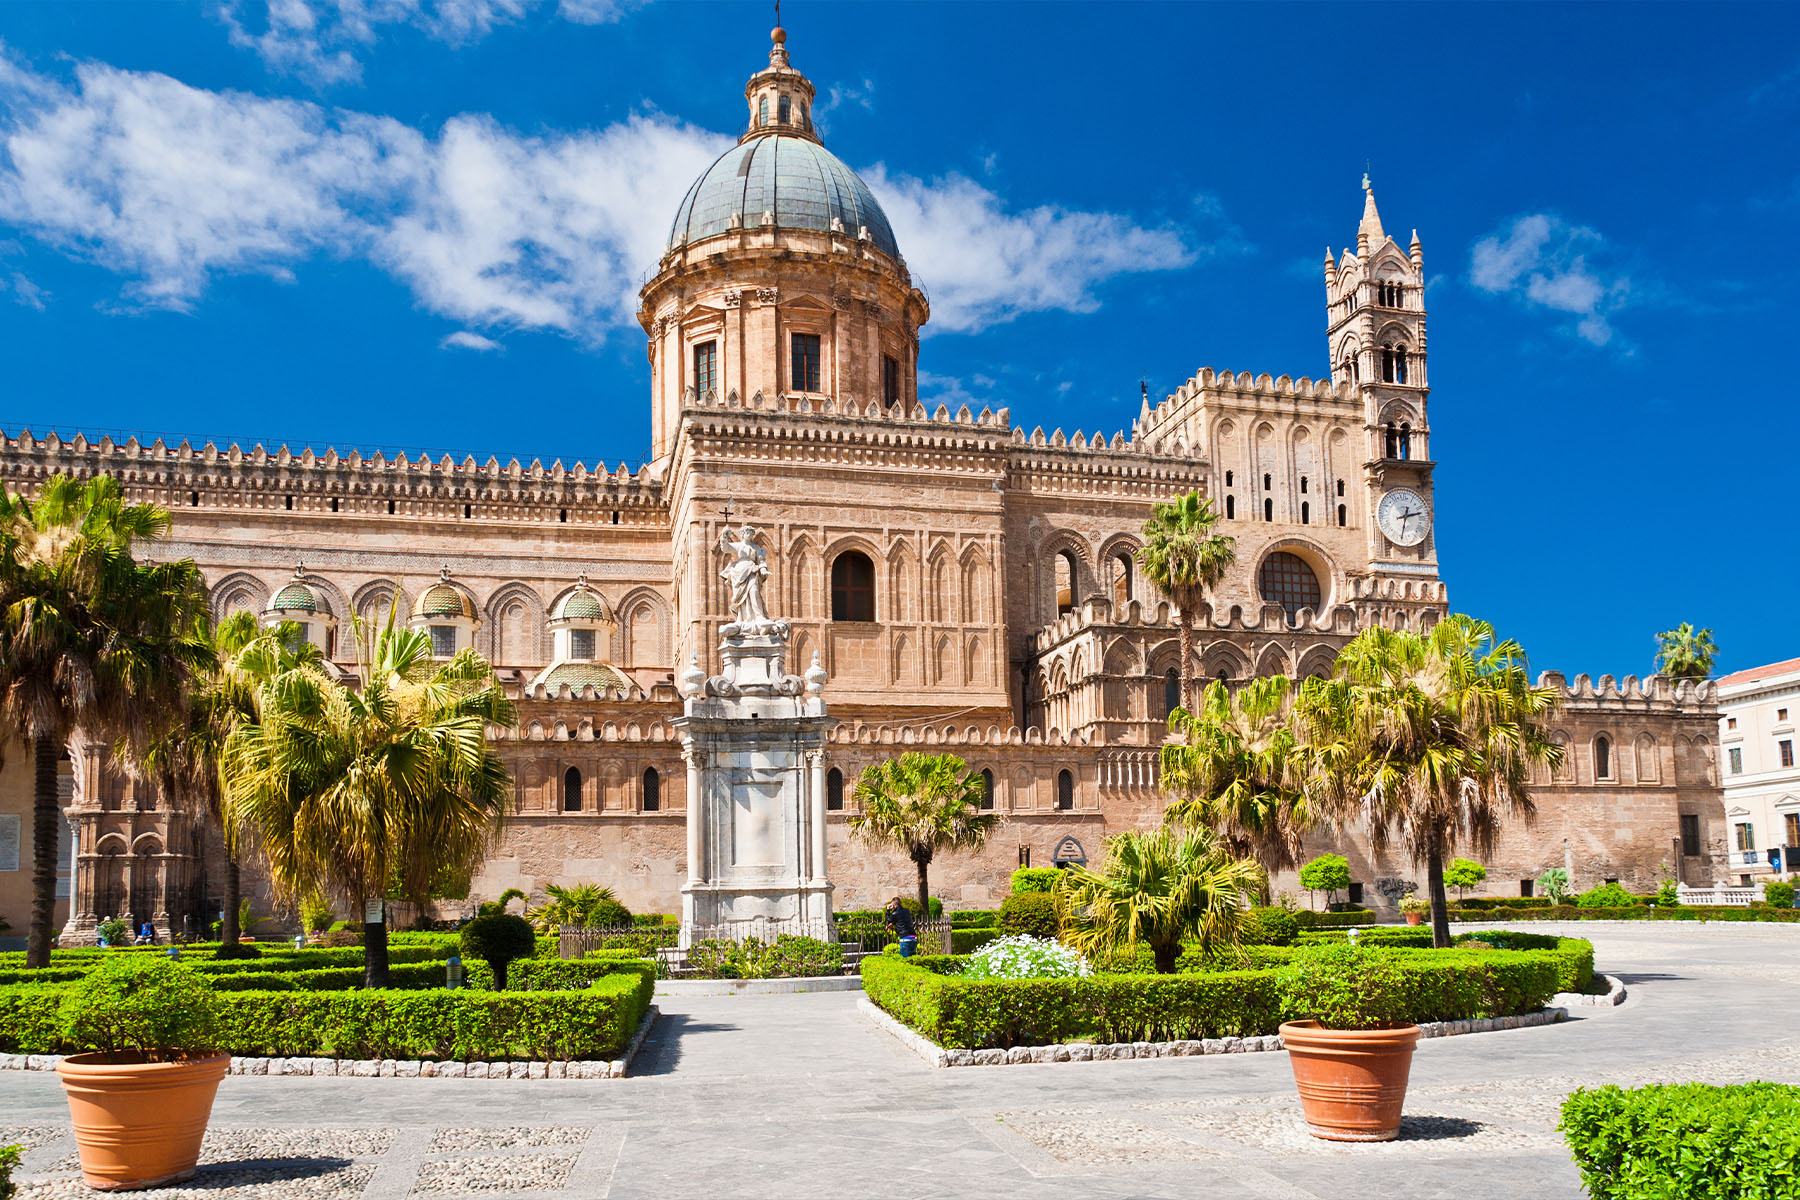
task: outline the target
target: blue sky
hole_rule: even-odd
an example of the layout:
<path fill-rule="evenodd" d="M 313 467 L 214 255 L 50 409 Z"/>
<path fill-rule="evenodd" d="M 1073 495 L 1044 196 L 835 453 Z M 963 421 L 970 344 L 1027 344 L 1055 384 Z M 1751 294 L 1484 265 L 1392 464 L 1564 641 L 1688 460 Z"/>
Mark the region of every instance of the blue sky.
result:
<path fill-rule="evenodd" d="M 1790 5 L 831 4 L 793 0 L 783 8 L 794 61 L 819 87 L 826 143 L 876 186 L 935 311 L 921 357 L 925 398 L 1012 407 L 1014 423 L 1113 432 L 1136 416 L 1140 378 L 1160 397 L 1202 366 L 1297 376 L 1325 371 L 1321 255 L 1354 241 L 1365 161 L 1390 233 L 1421 233 L 1428 273 L 1440 557 L 1454 606 L 1492 620 L 1545 668 L 1623 674 L 1649 670 L 1653 632 L 1685 619 L 1716 628 L 1725 670 L 1797 655 L 1793 359 L 1800 198 L 1800 9 Z M 7 429 L 122 430 L 637 463 L 647 451 L 646 359 L 631 300 L 685 188 L 743 123 L 742 81 L 766 59 L 766 6 L 669 0 L 222 0 L 78 4 L 14 0 L 0 8 L 0 420 Z"/>

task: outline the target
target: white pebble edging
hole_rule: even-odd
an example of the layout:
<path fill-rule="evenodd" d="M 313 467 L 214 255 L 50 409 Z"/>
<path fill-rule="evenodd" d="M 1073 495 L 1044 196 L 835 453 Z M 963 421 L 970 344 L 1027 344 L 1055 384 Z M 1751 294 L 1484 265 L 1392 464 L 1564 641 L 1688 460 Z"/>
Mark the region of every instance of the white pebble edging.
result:
<path fill-rule="evenodd" d="M 945 1049 L 885 1012 L 866 997 L 858 1005 L 862 1014 L 936 1068 L 1182 1057 L 1275 1051 L 1283 1049 L 1280 1035 L 1105 1044 L 1063 1044 L 1005 1049 Z M 1421 1023 L 1421 1037 L 1430 1038 L 1531 1027 L 1565 1021 L 1568 1012 L 1560 1006 L 1515 1016 Z"/>
<path fill-rule="evenodd" d="M 647 1011 L 623 1057 L 615 1060 L 442 1062 L 431 1060 L 346 1060 L 312 1057 L 258 1057 L 232 1056 L 228 1075 L 274 1076 L 497 1079 L 606 1079 L 623 1077 L 660 1011 L 653 1004 Z M 0 1070 L 55 1070 L 63 1055 L 0 1054 Z"/>
<path fill-rule="evenodd" d="M 1565 992 L 1556 994 L 1551 1001 L 1551 1005 L 1572 1007 L 1581 1006 L 1616 1006 L 1624 1002 L 1627 994 L 1625 986 L 1617 977 L 1608 977 L 1596 971 L 1595 979 L 1605 981 L 1608 985 L 1608 991 L 1603 994 L 1596 994 Z"/>

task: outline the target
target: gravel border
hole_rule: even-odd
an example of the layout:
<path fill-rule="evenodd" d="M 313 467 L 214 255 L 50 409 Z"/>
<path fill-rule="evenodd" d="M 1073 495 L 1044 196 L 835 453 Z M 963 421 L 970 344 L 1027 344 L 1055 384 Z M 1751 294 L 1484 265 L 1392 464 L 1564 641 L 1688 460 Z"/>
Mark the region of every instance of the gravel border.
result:
<path fill-rule="evenodd" d="M 879 1028 L 885 1030 L 935 1068 L 1183 1057 L 1276 1051 L 1283 1049 L 1280 1035 L 1108 1044 L 1063 1044 L 1005 1049 L 945 1049 L 897 1020 L 866 997 L 859 1002 L 859 1011 Z M 1564 1007 L 1554 1007 L 1516 1016 L 1421 1023 L 1421 1038 L 1432 1038 L 1540 1026 L 1564 1021 L 1568 1014 Z"/>
<path fill-rule="evenodd" d="M 622 1057 L 614 1060 L 441 1062 L 429 1060 L 346 1060 L 310 1057 L 261 1057 L 233 1056 L 227 1073 L 231 1075 L 260 1076 L 498 1079 L 608 1079 L 624 1077 L 660 1011 L 651 1004 Z M 54 1071 L 61 1055 L 0 1054 L 0 1070 Z"/>

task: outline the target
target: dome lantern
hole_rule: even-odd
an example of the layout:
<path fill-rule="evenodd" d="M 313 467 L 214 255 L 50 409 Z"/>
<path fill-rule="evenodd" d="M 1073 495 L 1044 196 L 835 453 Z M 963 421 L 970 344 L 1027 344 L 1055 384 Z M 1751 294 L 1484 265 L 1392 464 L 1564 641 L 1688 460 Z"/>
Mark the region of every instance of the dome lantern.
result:
<path fill-rule="evenodd" d="M 317 646 L 328 658 L 333 650 L 333 635 L 337 623 L 336 618 L 317 586 L 307 581 L 303 563 L 297 563 L 292 579 L 277 591 L 260 616 L 260 625 L 270 630 L 287 621 L 297 626 L 301 640 Z"/>
<path fill-rule="evenodd" d="M 590 585 L 584 572 L 571 590 L 555 603 L 548 625 L 553 635 L 553 662 L 530 682 L 528 690 L 544 687 L 552 696 L 565 687 L 577 692 L 590 686 L 602 693 L 614 693 L 634 687 L 632 680 L 609 661 L 611 639 L 618 622 L 611 605 Z"/>

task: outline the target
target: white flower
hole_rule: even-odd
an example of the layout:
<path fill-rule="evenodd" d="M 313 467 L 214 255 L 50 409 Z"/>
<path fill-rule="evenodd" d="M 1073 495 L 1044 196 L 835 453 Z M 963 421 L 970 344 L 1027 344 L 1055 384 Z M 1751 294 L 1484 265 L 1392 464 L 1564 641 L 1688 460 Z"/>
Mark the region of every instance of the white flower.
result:
<path fill-rule="evenodd" d="M 990 942 L 968 957 L 962 971 L 963 978 L 984 979 L 1013 979 L 1083 977 L 1092 974 L 1089 965 L 1078 952 L 1056 941 L 1024 935 L 1013 935 Z"/>

